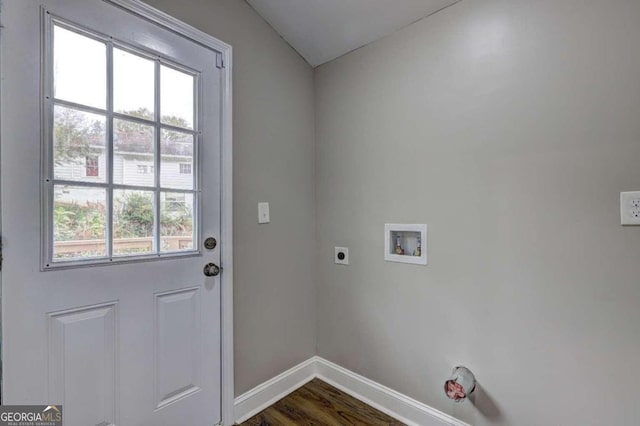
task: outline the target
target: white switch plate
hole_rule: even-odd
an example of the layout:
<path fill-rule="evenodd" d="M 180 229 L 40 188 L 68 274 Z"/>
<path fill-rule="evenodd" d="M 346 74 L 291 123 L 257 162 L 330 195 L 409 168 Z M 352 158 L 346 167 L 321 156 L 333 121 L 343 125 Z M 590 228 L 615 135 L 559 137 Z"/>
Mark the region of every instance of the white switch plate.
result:
<path fill-rule="evenodd" d="M 344 247 L 335 247 L 334 250 L 334 261 L 336 264 L 349 265 L 349 249 Z"/>
<path fill-rule="evenodd" d="M 269 223 L 270 222 L 270 218 L 269 203 L 267 202 L 260 202 L 258 205 L 258 215 L 259 213 L 258 223 L 261 224 Z"/>
<path fill-rule="evenodd" d="M 640 225 L 640 190 L 635 192 L 621 192 L 620 200 L 621 202 L 621 225 Z"/>

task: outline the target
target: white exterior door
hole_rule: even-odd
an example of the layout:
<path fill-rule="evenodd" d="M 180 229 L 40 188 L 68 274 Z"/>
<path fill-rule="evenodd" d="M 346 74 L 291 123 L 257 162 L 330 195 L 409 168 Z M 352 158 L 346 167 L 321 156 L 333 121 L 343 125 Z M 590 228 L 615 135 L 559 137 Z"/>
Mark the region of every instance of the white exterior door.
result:
<path fill-rule="evenodd" d="M 62 404 L 65 426 L 114 425 L 212 426 L 221 422 L 221 276 L 204 276 L 203 267 L 210 262 L 220 266 L 220 247 L 204 249 L 205 237 L 220 239 L 221 66 L 219 53 L 117 6 L 98 0 L 10 0 L 2 3 L 1 181 L 4 258 L 2 273 L 2 399 L 4 404 Z"/>

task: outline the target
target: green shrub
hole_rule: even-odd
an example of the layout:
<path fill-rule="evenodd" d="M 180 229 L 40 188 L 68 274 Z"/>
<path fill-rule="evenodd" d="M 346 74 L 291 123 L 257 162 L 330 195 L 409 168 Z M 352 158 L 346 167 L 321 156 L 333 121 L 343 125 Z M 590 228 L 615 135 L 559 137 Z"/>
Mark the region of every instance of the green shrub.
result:
<path fill-rule="evenodd" d="M 56 241 L 65 241 L 95 239 L 104 238 L 106 213 L 104 204 L 91 202 L 82 205 L 76 202 L 59 202 L 54 207 L 54 236 Z M 129 192 L 124 195 L 114 199 L 114 238 L 126 238 L 147 237 L 154 234 L 154 216 L 153 197 L 151 193 Z M 170 204 L 172 208 L 163 210 L 161 216 L 162 234 L 166 236 L 190 235 L 193 229 L 192 214 L 192 209 L 184 203 L 175 202 Z"/>

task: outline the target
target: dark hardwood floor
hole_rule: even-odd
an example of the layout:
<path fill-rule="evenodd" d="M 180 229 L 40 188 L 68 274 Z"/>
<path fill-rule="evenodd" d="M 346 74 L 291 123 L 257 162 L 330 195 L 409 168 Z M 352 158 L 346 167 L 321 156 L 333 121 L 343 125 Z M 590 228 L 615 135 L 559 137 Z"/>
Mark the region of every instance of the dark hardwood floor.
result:
<path fill-rule="evenodd" d="M 239 426 L 285 426 L 294 425 L 317 426 L 347 426 L 351 425 L 368 426 L 404 426 L 402 423 L 356 399 L 318 379 L 314 379 L 304 386 L 266 409 L 257 415 L 243 423 Z"/>

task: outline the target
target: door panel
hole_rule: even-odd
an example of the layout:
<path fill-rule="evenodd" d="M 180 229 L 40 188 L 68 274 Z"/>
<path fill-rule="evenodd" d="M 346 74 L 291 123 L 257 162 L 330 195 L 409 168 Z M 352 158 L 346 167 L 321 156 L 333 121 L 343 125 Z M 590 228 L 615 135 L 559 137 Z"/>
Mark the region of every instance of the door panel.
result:
<path fill-rule="evenodd" d="M 117 364 L 117 302 L 80 309 L 49 314 L 49 393 L 51 400 L 64 400 L 67 405 L 79 408 L 65 414 L 65 424 L 82 424 L 91 425 L 116 423 L 117 407 L 116 395 L 118 378 Z"/>
<path fill-rule="evenodd" d="M 177 400 L 200 390 L 200 368 L 201 364 L 200 353 L 201 341 L 200 334 L 200 298 L 199 287 L 183 290 L 173 291 L 156 296 L 155 317 L 156 377 L 155 375 L 157 408 L 161 408 Z"/>
<path fill-rule="evenodd" d="M 195 105 L 199 127 L 196 149 L 199 160 L 193 167 L 199 178 L 199 203 L 195 208 L 201 239 L 210 235 L 220 240 L 220 70 L 215 67 L 217 53 L 110 4 L 97 0 L 22 0 L 2 3 L 2 135 L 1 156 L 2 223 L 4 248 L 3 289 L 3 404 L 63 404 L 66 426 L 82 426 L 102 424 L 131 425 L 214 425 L 220 421 L 220 277 L 204 277 L 202 270 L 206 262 L 220 263 L 220 250 L 200 250 L 195 255 L 136 262 L 40 271 L 42 215 L 41 190 L 47 188 L 41 172 L 42 126 L 49 124 L 40 107 L 49 88 L 41 85 L 43 26 L 47 13 L 197 71 L 200 102 Z"/>

